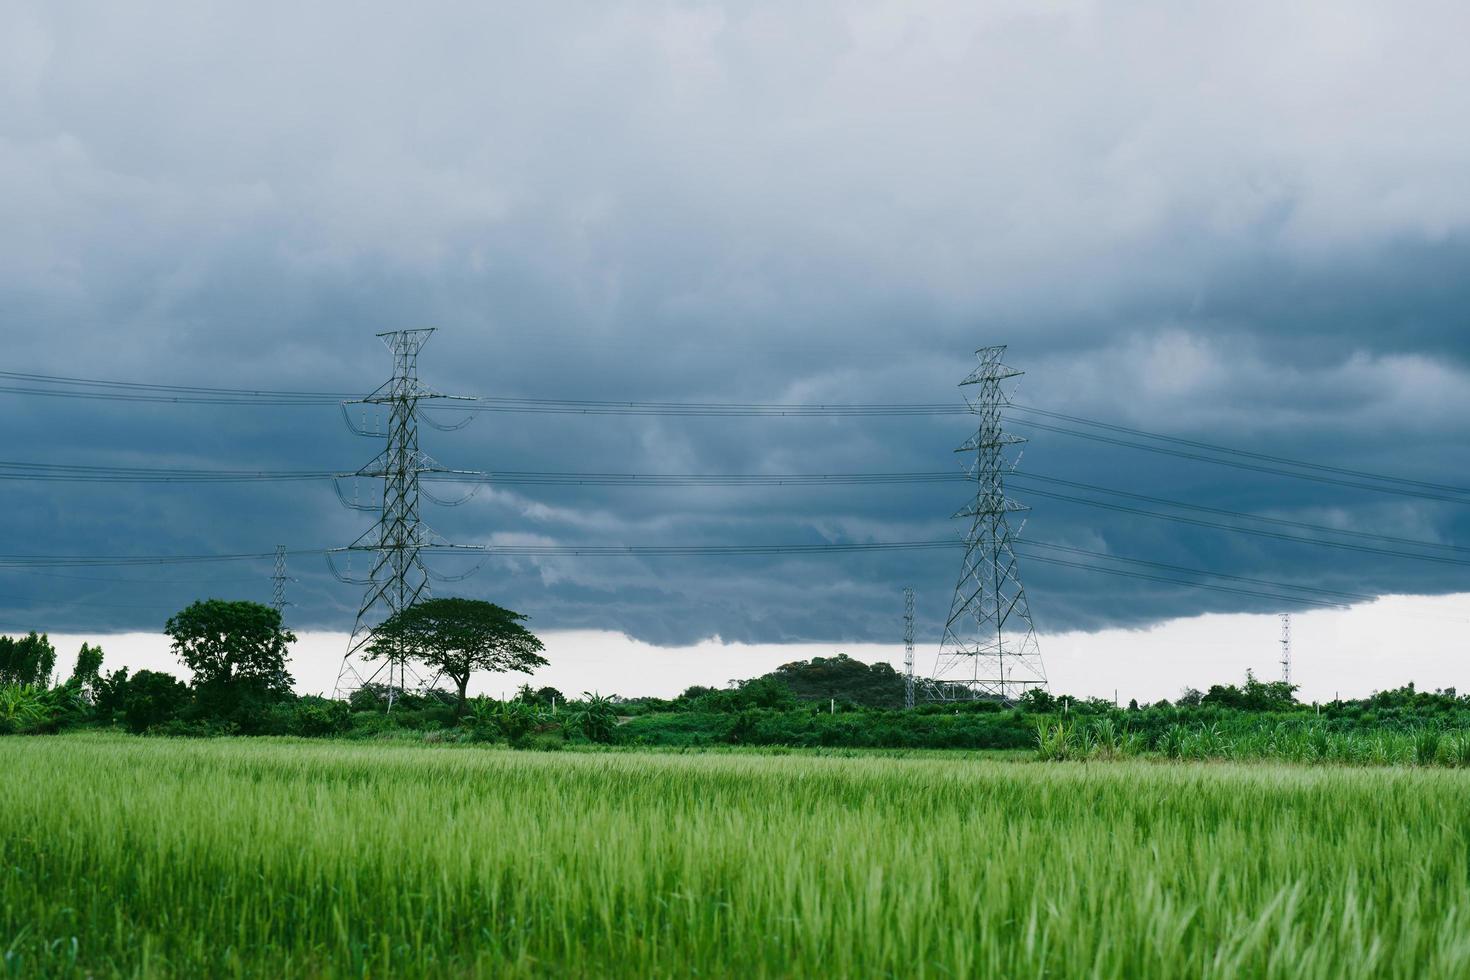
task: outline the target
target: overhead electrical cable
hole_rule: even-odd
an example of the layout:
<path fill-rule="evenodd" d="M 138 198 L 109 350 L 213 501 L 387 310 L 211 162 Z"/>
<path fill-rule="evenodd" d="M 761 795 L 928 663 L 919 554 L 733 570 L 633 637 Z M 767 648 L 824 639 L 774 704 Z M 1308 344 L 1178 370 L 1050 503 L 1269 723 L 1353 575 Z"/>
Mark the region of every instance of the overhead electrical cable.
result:
<path fill-rule="evenodd" d="M 1031 539 L 1020 538 L 1017 543 L 1024 547 L 1034 547 L 1077 554 L 1104 560 L 1241 582 L 1282 590 L 1303 591 L 1318 595 L 1336 597 L 1348 603 L 1375 602 L 1384 596 L 1287 583 L 1182 566 L 1166 563 L 1128 557 Z M 1437 615 L 1433 613 L 1411 611 L 1404 614 L 1421 619 L 1465 623 L 1470 621 L 1463 615 Z M 1027 560 L 1040 560 L 1045 556 L 1027 555 Z M 1106 572 L 1106 568 L 1089 566 L 1090 570 Z M 1286 594 L 1282 599 L 1291 599 Z"/>
<path fill-rule="evenodd" d="M 434 554 L 472 554 L 493 556 L 544 556 L 567 555 L 598 556 L 710 556 L 813 554 L 926 550 L 959 547 L 956 539 L 939 540 L 798 544 L 608 546 L 556 545 L 529 545 L 425 546 L 421 551 Z M 45 555 L 0 555 L 0 568 L 127 566 L 275 560 L 276 552 L 200 555 L 168 555 L 134 556 L 102 555 L 63 556 Z M 314 555 L 339 554 L 353 550 L 370 551 L 380 550 L 366 546 L 361 548 L 289 548 L 291 555 Z"/>
<path fill-rule="evenodd" d="M 1011 404 L 1012 409 L 1046 417 L 1141 437 L 1163 441 L 1218 453 L 1240 456 L 1264 461 L 1365 479 L 1396 483 L 1449 493 L 1470 494 L 1470 487 L 1455 486 L 1312 462 L 1219 445 L 1115 424 L 1018 404 Z"/>
<path fill-rule="evenodd" d="M 1373 540 L 1409 546 L 1470 553 L 1470 547 L 1341 528 L 1257 514 L 1229 510 L 1142 494 L 1018 470 L 1012 476 L 1009 482 L 1014 488 L 1024 492 L 1032 492 L 1021 481 L 1035 481 L 1193 511 L 1299 529 L 1369 540 Z"/>
<path fill-rule="evenodd" d="M 1275 589 L 1302 591 L 1354 602 L 1374 601 L 1377 597 L 1369 594 L 1320 588 L 1196 568 L 1149 560 L 1128 557 L 1023 537 L 1017 539 L 1017 543 L 1024 548 L 1039 548 L 1050 551 L 1057 551 L 1110 561 L 1170 571 L 1233 581 Z"/>
<path fill-rule="evenodd" d="M 962 482 L 968 478 L 960 471 L 837 473 L 660 474 L 642 473 L 542 471 L 445 471 L 424 471 L 420 478 L 437 482 L 504 484 L 508 485 L 671 486 L 760 486 Z M 0 460 L 0 480 L 25 480 L 55 482 L 251 482 L 344 479 L 360 475 L 352 472 L 316 470 L 222 470 L 164 467 L 134 467 L 32 463 Z"/>
<path fill-rule="evenodd" d="M 722 403 L 530 398 L 511 396 L 481 396 L 454 404 L 453 411 L 521 412 L 563 414 L 767 416 L 838 415 L 963 415 L 971 412 L 963 403 L 904 404 L 900 403 Z M 208 404 L 317 405 L 359 400 L 359 393 L 194 386 L 129 382 L 0 371 L 0 378 L 18 383 L 0 386 L 0 393 L 54 397 L 150 402 Z"/>
<path fill-rule="evenodd" d="M 646 415 L 702 417 L 897 416 L 936 416 L 973 414 L 964 403 L 703 403 L 522 398 L 509 396 L 479 396 L 473 404 L 455 406 L 455 410 L 539 414 L 621 415 Z"/>
<path fill-rule="evenodd" d="M 660 545 L 638 546 L 608 545 L 532 545 L 440 546 L 422 548 L 424 552 L 445 554 L 460 552 L 519 557 L 536 556 L 728 556 L 806 554 L 946 549 L 961 547 L 957 538 L 919 541 L 834 543 L 799 545 L 775 544 L 769 545 Z M 340 552 L 348 549 L 332 549 Z"/>
<path fill-rule="evenodd" d="M 358 396 L 353 393 L 197 386 L 150 383 L 46 375 L 30 373 L 0 371 L 0 378 L 36 383 L 59 385 L 109 388 L 158 392 L 173 392 L 193 394 L 272 397 L 310 399 L 351 399 Z"/>
<path fill-rule="evenodd" d="M 28 609 L 33 604 L 39 603 L 42 608 L 64 606 L 84 605 L 89 608 L 144 610 L 152 612 L 161 612 L 171 608 L 172 604 L 161 600 L 151 604 L 100 602 L 88 597 L 69 599 L 62 599 L 55 596 L 31 596 L 11 594 L 0 594 L 0 603 L 20 602 L 26 604 Z"/>
<path fill-rule="evenodd" d="M 930 471 L 857 473 L 701 474 L 614 473 L 550 471 L 462 471 L 453 474 L 425 473 L 422 478 L 436 482 L 479 482 L 508 485 L 583 486 L 789 486 L 898 484 L 963 482 L 969 479 L 963 472 Z M 77 482 L 216 482 L 305 481 L 349 477 L 355 474 L 330 471 L 217 470 L 181 468 L 92 466 L 0 461 L 0 480 L 72 481 Z M 1197 512 L 1316 532 L 1414 547 L 1470 553 L 1470 547 L 1337 527 L 1218 508 L 1019 470 L 1010 477 L 1016 490 L 1032 492 L 1025 481 L 1034 481 Z"/>
<path fill-rule="evenodd" d="M 217 470 L 174 467 L 137 467 L 35 463 L 0 460 L 0 480 L 23 480 L 43 482 L 159 482 L 222 483 L 278 481 L 304 481 L 329 479 L 338 474 L 330 471 Z"/>
<path fill-rule="evenodd" d="M 1049 432 L 1201 462 L 1326 484 L 1459 504 L 1470 503 L 1470 488 L 1332 465 L 1220 445 L 1014 403 L 1010 410 L 1104 431 L 1096 432 L 1008 416 L 1006 422 Z M 622 414 L 758 417 L 952 415 L 971 414 L 971 407 L 962 403 L 824 403 L 684 402 L 596 399 L 555 399 L 514 396 L 479 396 L 445 410 L 605 415 Z M 167 403 L 311 405 L 338 404 L 356 399 L 353 393 L 162 384 L 0 371 L 0 377 L 17 383 L 0 386 L 0 393 Z M 1170 444 L 1160 445 L 1109 436 L 1106 431 Z"/>
<path fill-rule="evenodd" d="M 1108 502 L 1076 497 L 1036 488 L 1029 488 L 1024 491 L 1030 495 L 1106 509 L 1118 512 L 1171 521 L 1199 527 L 1226 531 L 1273 539 L 1342 550 L 1391 557 L 1470 567 L 1470 561 L 1439 555 L 1426 555 L 1287 534 L 1263 529 L 1226 524 L 1179 515 L 1162 513 Z"/>
<path fill-rule="evenodd" d="M 1096 433 L 1056 426 L 1025 419 L 1007 417 L 1007 423 L 1122 447 L 1142 450 L 1191 460 L 1320 483 L 1448 503 L 1470 504 L 1470 497 L 1455 497 L 1397 486 L 1373 484 L 1296 471 L 1231 459 L 1217 457 L 1117 438 Z"/>
<path fill-rule="evenodd" d="M 118 585 L 188 585 L 196 587 L 230 584 L 258 584 L 261 579 L 257 576 L 239 576 L 202 578 L 195 576 L 184 579 L 167 579 L 88 575 L 74 575 L 61 572 L 41 571 L 27 567 L 23 568 L 0 568 L 0 575 L 23 575 L 27 578 L 40 577 L 78 581 L 107 583 Z"/>
<path fill-rule="evenodd" d="M 55 390 L 28 388 L 5 385 L 0 387 L 0 393 L 46 397 L 148 403 L 230 405 L 234 406 L 253 405 L 280 405 L 285 406 L 308 405 L 336 405 L 340 403 L 339 399 L 328 397 L 313 400 L 309 399 L 233 396 L 220 396 L 156 393 L 135 393 L 119 391 L 99 391 Z"/>
<path fill-rule="evenodd" d="M 1305 604 L 1330 608 L 1341 608 L 1348 603 L 1315 599 L 1299 596 L 1291 596 L 1268 592 L 1244 589 L 1121 569 L 1103 567 L 1091 564 L 1035 555 L 1031 555 L 1026 559 L 1030 561 L 1112 575 L 1219 592 L 1286 603 Z"/>

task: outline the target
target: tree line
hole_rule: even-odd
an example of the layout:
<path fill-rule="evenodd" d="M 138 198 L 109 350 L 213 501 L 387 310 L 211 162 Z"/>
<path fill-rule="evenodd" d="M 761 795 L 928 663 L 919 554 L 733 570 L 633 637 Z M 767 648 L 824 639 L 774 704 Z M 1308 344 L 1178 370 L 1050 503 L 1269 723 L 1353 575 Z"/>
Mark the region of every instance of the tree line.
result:
<path fill-rule="evenodd" d="M 164 630 L 187 677 L 154 670 L 103 670 L 103 650 L 84 644 L 68 677 L 54 677 L 57 653 L 44 634 L 0 638 L 0 733 L 46 732 L 87 725 L 163 735 L 281 735 L 503 742 L 552 749 L 570 740 L 678 747 L 736 745 L 908 748 L 1035 748 L 1043 734 L 1122 732 L 1148 747 L 1181 737 L 1180 732 L 1311 722 L 1333 732 L 1470 730 L 1470 700 L 1451 689 L 1429 692 L 1409 686 L 1360 699 L 1304 706 L 1290 684 L 1247 676 L 1242 684 L 1218 684 L 1150 704 L 1059 696 L 1033 688 L 1015 706 L 988 700 L 929 702 L 904 710 L 904 678 L 887 663 L 866 664 L 841 654 L 789 663 L 758 677 L 731 681 L 723 687 L 693 686 L 674 698 L 615 698 L 585 692 L 571 699 L 553 688 L 524 686 L 506 701 L 467 695 L 475 671 L 530 672 L 548 663 L 525 615 L 479 600 L 444 598 L 424 601 L 375 628 L 362 655 L 370 662 L 414 662 L 448 686 L 401 693 L 371 682 L 342 699 L 295 695 L 288 664 L 293 635 L 273 608 L 252 602 L 209 599 L 193 603 L 169 619 Z"/>

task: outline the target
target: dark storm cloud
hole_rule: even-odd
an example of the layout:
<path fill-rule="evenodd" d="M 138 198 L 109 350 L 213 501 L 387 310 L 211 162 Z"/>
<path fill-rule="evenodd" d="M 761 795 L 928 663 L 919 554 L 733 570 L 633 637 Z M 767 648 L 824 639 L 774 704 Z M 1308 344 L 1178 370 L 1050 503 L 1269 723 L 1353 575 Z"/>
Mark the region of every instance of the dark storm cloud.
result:
<path fill-rule="evenodd" d="M 386 374 L 376 330 L 437 325 L 422 371 L 441 390 L 537 396 L 725 401 L 936 401 L 954 398 L 975 346 L 1005 341 L 1026 376 L 1018 402 L 1273 453 L 1463 485 L 1463 420 L 1470 405 L 1468 83 L 1461 10 L 1448 4 L 1400 16 L 1370 5 L 1016 5 L 618 5 L 473 14 L 452 6 L 288 5 L 8 8 L 0 27 L 0 299 L 9 365 L 34 372 L 206 384 L 367 391 Z M 887 639 L 896 633 L 897 588 L 915 584 L 928 634 L 942 621 L 959 556 L 929 552 L 815 558 L 494 560 L 459 589 L 531 611 L 541 626 L 614 628 L 654 641 Z M 795 542 L 932 538 L 949 534 L 963 485 L 716 489 L 499 488 L 429 518 L 456 540 L 607 544 Z M 446 464 L 476 468 L 669 472 L 822 472 L 945 469 L 965 419 L 712 419 L 487 415 L 459 434 L 426 433 L 425 445 Z M 4 484 L 7 554 L 251 552 L 345 544 L 365 527 L 324 485 L 147 486 Z M 70 463 L 352 469 L 376 448 L 346 433 L 334 409 L 149 406 L 3 396 L 5 459 Z M 1413 538 L 1460 540 L 1465 507 L 1203 466 L 1035 431 L 1023 470 L 1203 504 Z M 1462 569 L 1234 536 L 1034 498 L 1026 534 L 1091 549 L 1357 593 L 1463 590 Z M 4 628 L 151 628 L 199 590 L 265 598 L 269 568 L 227 566 L 193 575 L 174 568 L 3 575 Z M 1033 565 L 1025 573 L 1043 629 L 1143 623 L 1203 610 L 1272 608 L 1271 602 Z M 292 618 L 301 626 L 344 627 L 358 596 L 301 557 Z"/>

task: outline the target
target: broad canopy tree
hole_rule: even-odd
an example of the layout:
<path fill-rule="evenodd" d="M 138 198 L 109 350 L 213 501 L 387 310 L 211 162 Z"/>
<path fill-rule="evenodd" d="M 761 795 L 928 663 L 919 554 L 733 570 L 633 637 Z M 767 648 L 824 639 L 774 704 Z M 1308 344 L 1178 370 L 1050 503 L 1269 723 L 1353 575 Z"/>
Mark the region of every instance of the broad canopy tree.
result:
<path fill-rule="evenodd" d="M 286 669 L 288 647 L 297 637 L 283 626 L 279 610 L 256 602 L 212 599 L 195 602 L 168 620 L 165 631 L 173 640 L 173 650 L 193 673 L 193 687 L 209 700 L 221 701 L 221 706 L 237 706 L 245 700 L 278 698 L 290 694 L 292 679 Z"/>
<path fill-rule="evenodd" d="M 457 598 L 437 598 L 423 601 L 399 612 L 375 628 L 365 656 L 370 659 L 415 660 L 446 675 L 455 683 L 458 695 L 456 718 L 463 712 L 468 682 L 473 671 L 518 671 L 528 673 L 549 662 L 539 654 L 545 648 L 539 639 L 522 625 L 529 617 L 486 601 Z"/>

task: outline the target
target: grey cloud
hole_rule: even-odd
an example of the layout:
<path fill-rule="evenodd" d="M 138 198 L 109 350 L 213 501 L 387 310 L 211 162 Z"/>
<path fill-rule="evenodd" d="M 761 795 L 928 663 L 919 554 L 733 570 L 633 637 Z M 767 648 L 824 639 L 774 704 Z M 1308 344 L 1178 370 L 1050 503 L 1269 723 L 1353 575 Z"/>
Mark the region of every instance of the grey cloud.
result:
<path fill-rule="evenodd" d="M 1467 16 L 1448 2 L 1399 13 L 1370 3 L 1180 7 L 1174 4 L 610 4 L 469 10 L 457 5 L 290 5 L 10 6 L 0 19 L 0 307 L 11 363 L 40 372 L 212 384 L 366 391 L 387 369 L 372 332 L 428 324 L 443 328 L 422 358 L 425 379 L 446 391 L 689 400 L 934 401 L 955 398 L 973 346 L 1006 341 L 1026 377 L 1018 401 L 1197 438 L 1456 484 L 1470 381 L 1467 256 L 1470 69 L 1458 51 Z M 897 588 L 915 583 L 929 632 L 942 620 L 958 556 L 918 554 L 780 559 L 496 562 L 462 587 L 532 611 L 542 625 L 607 627 L 666 644 L 699 638 L 882 640 L 896 635 Z M 747 472 L 939 469 L 950 466 L 965 420 L 573 418 L 490 415 L 460 434 L 425 436 L 445 463 L 503 469 Z M 567 544 L 930 538 L 948 533 L 963 486 L 897 488 L 498 491 L 431 518 L 447 535 L 474 541 L 528 534 Z M 9 553 L 249 551 L 344 544 L 364 527 L 324 486 L 62 487 L 8 483 L 0 525 Z M 6 456 L 22 460 L 349 469 L 372 453 L 329 409 L 186 409 L 3 397 Z M 1447 541 L 1466 529 L 1459 507 L 1191 465 L 1037 432 L 1025 469 L 1205 504 Z M 1354 591 L 1447 591 L 1462 586 L 1459 570 L 1231 537 L 1035 499 L 1028 534 L 1157 560 Z M 1262 608 L 1270 603 L 1035 565 L 1026 570 L 1041 626 L 1140 625 L 1205 609 Z M 188 580 L 158 586 L 4 574 L 5 607 L 3 628 L 152 627 L 192 590 Z M 301 625 L 343 626 L 357 598 L 312 561 L 297 568 Z M 209 586 L 267 595 L 265 567 L 211 572 Z"/>

